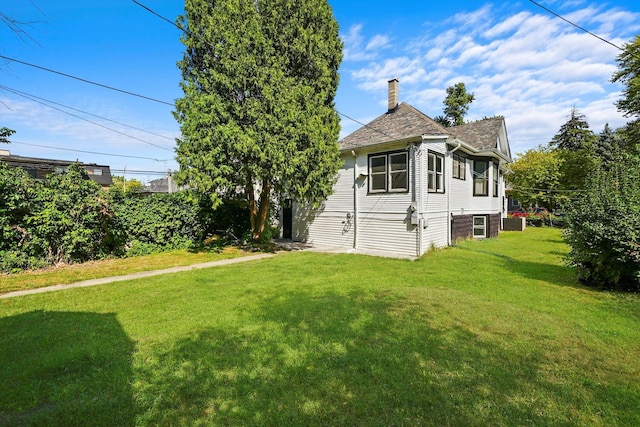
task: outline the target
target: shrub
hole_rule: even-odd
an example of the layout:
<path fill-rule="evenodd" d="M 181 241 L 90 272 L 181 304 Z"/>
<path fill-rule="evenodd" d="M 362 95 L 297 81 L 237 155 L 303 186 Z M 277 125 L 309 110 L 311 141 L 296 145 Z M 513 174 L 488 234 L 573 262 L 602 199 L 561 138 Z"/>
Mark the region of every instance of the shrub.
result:
<path fill-rule="evenodd" d="M 196 200 L 184 191 L 171 194 L 154 194 L 143 197 L 131 196 L 113 197 L 117 220 L 117 241 L 122 251 L 134 255 L 167 249 L 188 248 L 196 242 L 201 242 L 204 238 L 204 228 L 201 221 L 200 208 Z"/>
<path fill-rule="evenodd" d="M 40 188 L 31 207 L 31 211 L 26 218 L 27 229 L 31 234 L 31 238 L 25 248 L 29 254 L 41 257 L 52 263 L 65 262 L 80 262 L 102 257 L 110 252 L 109 244 L 113 214 L 103 192 L 98 184 L 88 178 L 85 170 L 79 164 L 71 164 L 64 173 L 50 175 L 44 186 Z"/>
<path fill-rule="evenodd" d="M 568 205 L 566 237 L 571 247 L 569 258 L 570 264 L 576 267 L 579 279 L 587 285 L 610 289 L 640 291 L 640 185 L 640 159 L 634 158 L 628 161 L 615 163 L 610 170 L 597 170 L 588 178 L 586 191 L 580 194 Z"/>

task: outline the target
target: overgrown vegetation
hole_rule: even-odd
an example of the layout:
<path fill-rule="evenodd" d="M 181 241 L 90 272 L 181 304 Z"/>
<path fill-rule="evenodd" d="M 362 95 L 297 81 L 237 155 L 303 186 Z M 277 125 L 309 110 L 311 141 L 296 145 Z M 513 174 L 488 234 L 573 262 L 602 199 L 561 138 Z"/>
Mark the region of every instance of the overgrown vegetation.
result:
<path fill-rule="evenodd" d="M 630 156 L 626 162 L 613 165 L 607 170 L 602 169 L 594 171 L 588 179 L 587 190 L 579 195 L 569 204 L 568 217 L 570 225 L 566 233 L 566 238 L 572 249 L 569 255 L 571 262 L 577 269 L 578 276 L 584 283 L 610 289 L 640 291 L 640 158 Z"/>
<path fill-rule="evenodd" d="M 0 162 L 0 271 L 14 271 L 63 263 L 75 263 L 115 256 L 131 256 L 172 249 L 195 247 L 202 244 L 207 234 L 217 230 L 232 229 L 240 235 L 249 227 L 238 218 L 248 217 L 245 206 L 232 201 L 223 206 L 221 211 L 214 214 L 209 203 L 185 192 L 170 194 L 155 194 L 142 197 L 123 193 L 117 186 L 107 192 L 102 190 L 98 184 L 88 178 L 86 171 L 76 164 L 72 165 L 63 173 L 52 174 L 44 181 L 34 180 L 22 170 L 11 168 Z"/>
<path fill-rule="evenodd" d="M 497 239 L 462 242 L 456 247 L 429 253 L 417 262 L 342 254 L 290 253 L 251 263 L 0 301 L 0 424 L 5 425 L 116 425 L 237 425 L 310 426 L 392 425 L 495 426 L 527 425 L 640 426 L 640 369 L 640 302 L 637 295 L 593 291 L 580 285 L 562 259 L 570 251 L 556 228 L 531 228 L 522 233 L 504 233 Z"/>

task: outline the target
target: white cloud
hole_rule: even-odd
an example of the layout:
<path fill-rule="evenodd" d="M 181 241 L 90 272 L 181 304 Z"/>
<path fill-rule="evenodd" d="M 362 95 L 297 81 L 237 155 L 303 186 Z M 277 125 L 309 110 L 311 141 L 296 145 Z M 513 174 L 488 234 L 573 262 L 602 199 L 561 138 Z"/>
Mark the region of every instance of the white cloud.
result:
<path fill-rule="evenodd" d="M 347 34 L 340 35 L 344 44 L 343 55 L 343 60 L 347 62 L 354 62 L 372 60 L 378 57 L 381 51 L 391 46 L 389 37 L 385 35 L 377 34 L 373 36 L 365 43 L 365 38 L 362 34 L 363 24 L 352 25 Z"/>
<path fill-rule="evenodd" d="M 547 142 L 566 120 L 568 112 L 574 106 L 587 115 L 594 131 L 599 132 L 606 121 L 613 127 L 622 126 L 626 121 L 613 105 L 619 97 L 619 86 L 612 84 L 610 78 L 617 68 L 615 58 L 621 51 L 547 13 L 520 12 L 500 17 L 490 4 L 477 10 L 458 14 L 437 27 L 431 22 L 396 55 L 372 59 L 366 66 L 353 70 L 350 75 L 360 89 L 374 93 L 381 100 L 386 97 L 387 79 L 395 77 L 400 78 L 401 97 L 429 115 L 440 115 L 446 86 L 462 81 L 477 97 L 470 109 L 468 119 L 477 119 L 498 114 L 506 116 L 514 153 Z M 622 10 L 583 6 L 569 12 L 566 16 L 598 30 L 608 37 L 613 30 L 617 34 L 609 40 L 622 44 L 631 34 L 630 26 L 639 27 L 640 14 Z M 565 2 L 559 10 L 576 8 Z"/>

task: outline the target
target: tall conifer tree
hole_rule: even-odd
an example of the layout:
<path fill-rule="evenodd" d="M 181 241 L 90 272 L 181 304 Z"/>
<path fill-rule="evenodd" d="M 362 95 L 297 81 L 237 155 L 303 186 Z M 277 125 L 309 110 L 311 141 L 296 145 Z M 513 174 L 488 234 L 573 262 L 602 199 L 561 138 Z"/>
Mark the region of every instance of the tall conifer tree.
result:
<path fill-rule="evenodd" d="M 182 72 L 184 97 L 176 102 L 176 117 L 181 126 L 182 136 L 178 142 L 177 157 L 180 167 L 175 179 L 200 192 L 210 194 L 215 208 L 225 194 L 240 192 L 247 198 L 251 217 L 252 238 L 259 241 L 266 227 L 272 198 L 279 195 L 293 198 L 301 202 L 317 203 L 329 196 L 339 165 L 338 137 L 339 121 L 334 105 L 342 52 L 337 23 L 326 0 L 187 0 L 180 22 L 186 31 L 181 39 L 187 50 L 179 66 Z"/>

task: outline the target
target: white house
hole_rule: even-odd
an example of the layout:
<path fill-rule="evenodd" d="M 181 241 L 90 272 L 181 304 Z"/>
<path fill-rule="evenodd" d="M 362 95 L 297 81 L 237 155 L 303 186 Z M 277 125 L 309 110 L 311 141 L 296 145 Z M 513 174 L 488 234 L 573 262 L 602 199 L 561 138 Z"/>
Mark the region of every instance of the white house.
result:
<path fill-rule="evenodd" d="M 332 195 L 317 209 L 286 200 L 282 214 L 283 237 L 341 251 L 404 257 L 420 256 L 431 248 L 452 245 L 457 239 L 496 237 L 501 226 L 501 219 L 506 215 L 503 172 L 511 157 L 504 117 L 495 117 L 447 129 L 405 102 L 398 105 L 398 79 L 389 81 L 389 108 L 387 112 L 343 139 L 339 143 L 343 164 L 339 171 Z"/>

